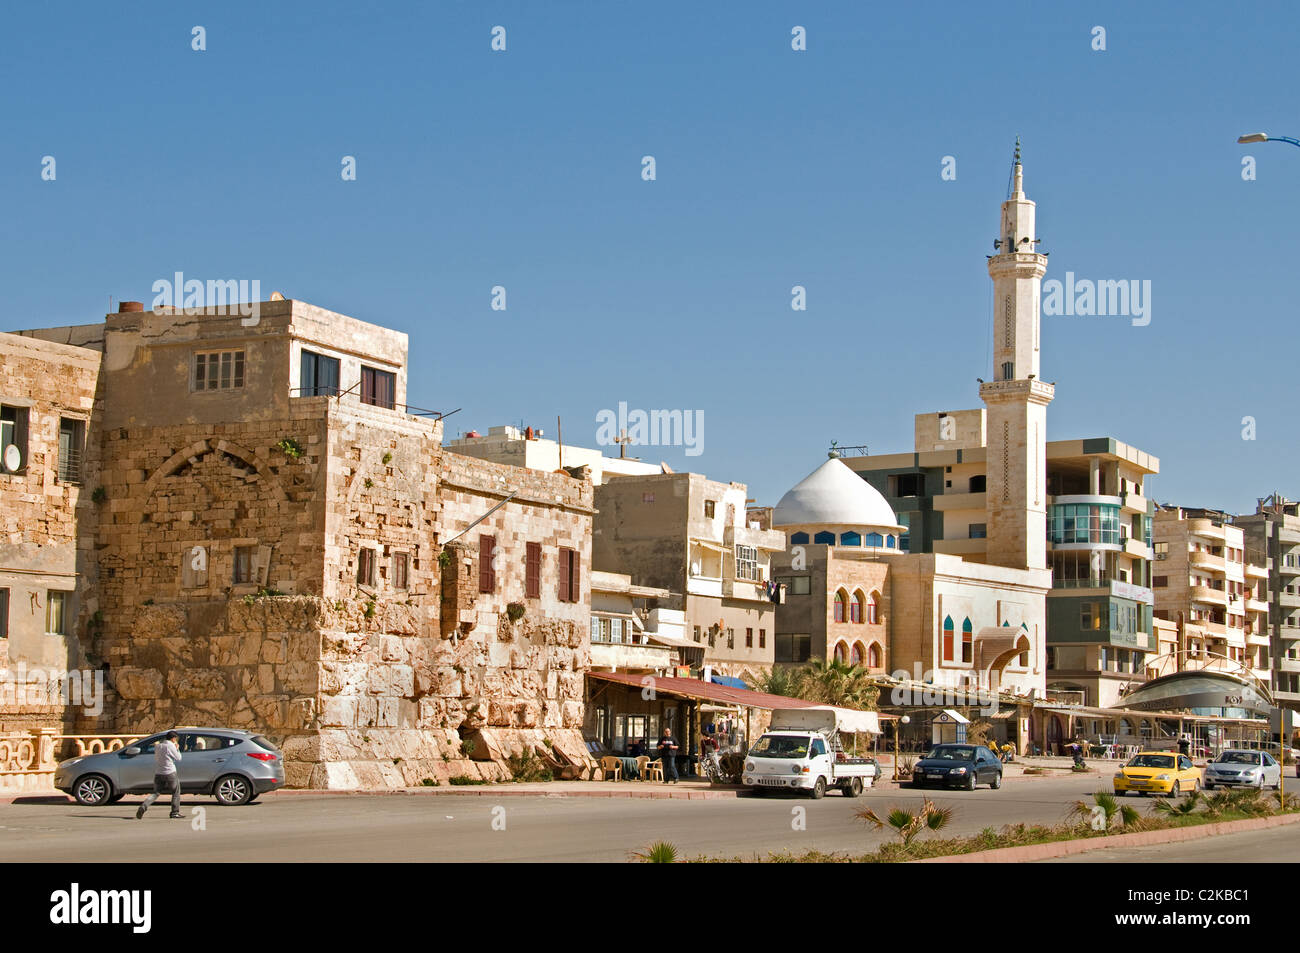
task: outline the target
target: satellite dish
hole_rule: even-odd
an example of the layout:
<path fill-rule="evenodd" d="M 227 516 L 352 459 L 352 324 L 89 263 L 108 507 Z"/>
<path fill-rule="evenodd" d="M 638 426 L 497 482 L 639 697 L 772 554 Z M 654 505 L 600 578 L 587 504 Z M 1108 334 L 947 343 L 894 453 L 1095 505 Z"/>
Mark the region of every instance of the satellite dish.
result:
<path fill-rule="evenodd" d="M 11 472 L 15 472 L 20 469 L 22 461 L 22 454 L 20 449 L 17 445 L 11 444 L 4 448 L 3 457 L 3 461 L 5 468 Z"/>

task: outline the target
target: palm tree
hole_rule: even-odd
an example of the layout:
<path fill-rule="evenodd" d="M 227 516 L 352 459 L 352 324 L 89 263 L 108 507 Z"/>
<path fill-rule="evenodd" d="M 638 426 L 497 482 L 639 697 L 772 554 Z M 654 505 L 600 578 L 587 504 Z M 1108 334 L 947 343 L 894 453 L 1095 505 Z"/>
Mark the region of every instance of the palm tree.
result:
<path fill-rule="evenodd" d="M 856 812 L 856 817 L 872 824 L 878 829 L 887 826 L 892 827 L 899 836 L 904 847 L 909 846 L 913 839 L 924 830 L 937 831 L 947 826 L 955 813 L 952 807 L 938 808 L 926 797 L 920 811 L 914 814 L 902 808 L 892 808 L 883 820 L 869 808 L 863 808 Z"/>
<path fill-rule="evenodd" d="M 800 696 L 809 701 L 863 710 L 874 710 L 880 692 L 869 671 L 864 667 L 835 660 L 816 659 L 799 672 Z"/>

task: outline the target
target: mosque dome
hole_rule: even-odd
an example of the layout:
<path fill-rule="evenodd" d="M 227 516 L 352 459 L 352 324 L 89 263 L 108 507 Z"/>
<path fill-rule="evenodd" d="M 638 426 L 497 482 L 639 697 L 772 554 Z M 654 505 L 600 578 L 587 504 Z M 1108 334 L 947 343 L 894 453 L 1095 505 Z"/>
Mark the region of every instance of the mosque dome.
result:
<path fill-rule="evenodd" d="M 828 460 L 786 493 L 777 504 L 773 516 L 773 527 L 822 525 L 855 526 L 901 529 L 895 513 L 881 494 L 836 456 Z"/>

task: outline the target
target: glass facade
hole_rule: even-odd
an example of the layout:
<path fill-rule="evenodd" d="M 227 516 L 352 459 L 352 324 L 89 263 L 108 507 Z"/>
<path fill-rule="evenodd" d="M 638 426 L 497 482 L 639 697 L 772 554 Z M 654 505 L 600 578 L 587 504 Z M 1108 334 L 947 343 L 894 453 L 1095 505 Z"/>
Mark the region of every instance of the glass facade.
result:
<path fill-rule="evenodd" d="M 1050 506 L 1047 517 L 1047 539 L 1054 544 L 1107 544 L 1119 546 L 1120 542 L 1119 517 L 1120 506 L 1115 504 L 1087 503 L 1069 503 Z"/>

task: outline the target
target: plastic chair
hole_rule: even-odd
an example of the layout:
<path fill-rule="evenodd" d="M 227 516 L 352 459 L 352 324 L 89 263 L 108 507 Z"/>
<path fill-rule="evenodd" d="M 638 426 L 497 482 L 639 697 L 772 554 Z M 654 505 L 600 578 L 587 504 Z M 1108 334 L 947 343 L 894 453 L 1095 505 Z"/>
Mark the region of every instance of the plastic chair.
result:
<path fill-rule="evenodd" d="M 638 776 L 639 780 L 648 780 L 647 767 L 650 761 L 649 756 L 641 755 L 643 756 L 637 756 L 636 760 Z"/>
<path fill-rule="evenodd" d="M 604 775 L 605 780 L 619 781 L 622 777 L 622 763 L 619 758 L 611 756 L 605 756 L 601 758 L 601 765 Z"/>
<path fill-rule="evenodd" d="M 641 766 L 642 776 L 646 781 L 653 780 L 663 782 L 664 778 L 663 765 L 661 760 L 649 761 L 647 757 L 647 763 Z"/>

